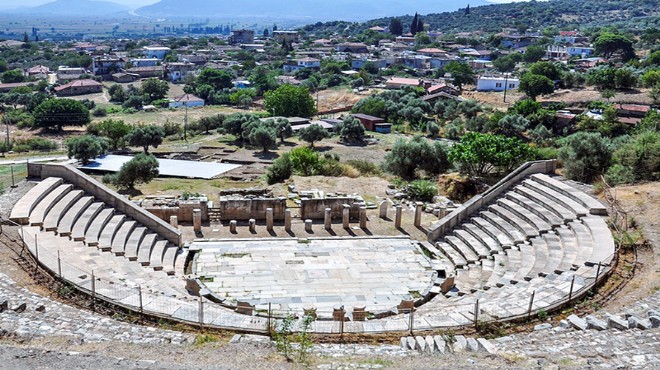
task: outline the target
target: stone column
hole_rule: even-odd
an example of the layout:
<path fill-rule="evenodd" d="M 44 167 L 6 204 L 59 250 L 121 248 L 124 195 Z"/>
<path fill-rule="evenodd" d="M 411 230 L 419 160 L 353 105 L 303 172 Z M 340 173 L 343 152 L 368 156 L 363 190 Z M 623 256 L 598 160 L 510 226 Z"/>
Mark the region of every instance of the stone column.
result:
<path fill-rule="evenodd" d="M 202 216 L 201 209 L 193 209 L 192 213 L 193 219 L 194 232 L 195 231 L 201 231 L 202 223 Z"/>
<path fill-rule="evenodd" d="M 447 208 L 445 207 L 440 207 L 439 210 L 438 214 L 438 218 L 440 218 L 440 219 L 446 216 L 447 214 Z"/>
<path fill-rule="evenodd" d="M 385 201 L 382 201 L 379 205 L 379 217 L 383 219 L 387 218 L 387 215 L 389 203 L 386 199 Z"/>
<path fill-rule="evenodd" d="M 284 210 L 284 223 L 285 231 L 289 232 L 290 230 L 291 232 L 291 210 L 287 208 L 287 209 Z"/>
<path fill-rule="evenodd" d="M 342 218 L 343 228 L 347 229 L 349 228 L 350 214 L 350 205 L 346 204 L 343 205 L 342 214 Z"/>
<path fill-rule="evenodd" d="M 267 229 L 268 231 L 272 231 L 273 229 L 273 208 L 267 208 L 266 211 L 266 219 Z"/>
<path fill-rule="evenodd" d="M 249 219 L 249 230 L 251 233 L 255 233 L 256 231 L 256 220 L 254 219 Z"/>
<path fill-rule="evenodd" d="M 395 212 L 395 226 L 397 229 L 401 228 L 402 212 L 402 207 L 399 203 L 399 205 L 396 205 Z"/>
<path fill-rule="evenodd" d="M 416 202 L 415 206 L 414 225 L 416 227 L 420 227 L 421 225 L 421 218 L 423 210 L 423 203 L 421 202 Z"/>
<path fill-rule="evenodd" d="M 237 225 L 237 221 L 235 220 L 231 220 L 229 224 L 230 228 L 230 232 L 232 233 L 236 233 Z"/>
<path fill-rule="evenodd" d="M 331 227 L 332 221 L 332 219 L 331 208 L 325 208 L 324 213 L 324 226 L 326 230 L 331 230 L 332 226 Z"/>
<path fill-rule="evenodd" d="M 366 208 L 365 206 L 361 206 L 359 210 L 359 220 L 360 228 L 363 229 L 367 229 L 367 215 Z"/>
<path fill-rule="evenodd" d="M 178 217 L 176 216 L 170 216 L 170 225 L 175 228 L 178 228 Z"/>
<path fill-rule="evenodd" d="M 312 228 L 313 222 L 311 219 L 307 219 L 303 222 L 305 223 L 305 228 L 306 232 L 310 233 L 312 232 Z"/>

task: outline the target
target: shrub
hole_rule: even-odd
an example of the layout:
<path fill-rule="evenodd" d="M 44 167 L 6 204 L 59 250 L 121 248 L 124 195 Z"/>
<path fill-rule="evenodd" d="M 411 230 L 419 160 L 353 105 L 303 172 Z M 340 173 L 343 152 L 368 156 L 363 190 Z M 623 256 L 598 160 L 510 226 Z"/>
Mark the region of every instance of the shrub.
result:
<path fill-rule="evenodd" d="M 290 153 L 285 153 L 278 157 L 269 168 L 266 174 L 266 182 L 270 185 L 289 179 L 293 172 L 293 166 L 290 157 Z"/>
<path fill-rule="evenodd" d="M 113 176 L 109 178 L 112 184 L 122 189 L 134 189 L 135 185 L 141 183 L 148 183 L 159 175 L 159 164 L 155 157 L 152 155 L 141 153 L 122 165 L 119 171 Z"/>
<path fill-rule="evenodd" d="M 68 157 L 78 159 L 84 166 L 91 160 L 105 153 L 108 147 L 108 143 L 104 139 L 91 135 L 85 135 L 80 137 L 71 139 L 67 143 Z"/>
<path fill-rule="evenodd" d="M 296 148 L 290 151 L 290 159 L 292 164 L 293 172 L 305 176 L 310 176 L 314 175 L 318 173 L 320 168 L 321 162 L 317 153 L 313 151 L 313 149 L 305 147 L 299 147 L 301 148 Z"/>
<path fill-rule="evenodd" d="M 607 169 L 611 161 L 612 153 L 612 144 L 610 140 L 599 133 L 587 132 L 579 132 L 559 140 L 562 146 L 559 150 L 558 157 L 564 164 L 565 172 L 567 178 L 584 182 L 590 182 Z"/>
<path fill-rule="evenodd" d="M 95 117 L 103 117 L 107 115 L 108 113 L 106 108 L 101 107 L 97 107 L 92 111 L 92 115 Z"/>
<path fill-rule="evenodd" d="M 346 161 L 346 163 L 355 169 L 359 172 L 361 176 L 381 176 L 382 172 L 378 165 L 375 164 L 366 160 L 357 159 L 353 160 Z"/>
<path fill-rule="evenodd" d="M 415 180 L 408 185 L 407 190 L 407 194 L 411 199 L 419 201 L 430 202 L 437 193 L 437 186 L 433 182 L 426 180 Z"/>

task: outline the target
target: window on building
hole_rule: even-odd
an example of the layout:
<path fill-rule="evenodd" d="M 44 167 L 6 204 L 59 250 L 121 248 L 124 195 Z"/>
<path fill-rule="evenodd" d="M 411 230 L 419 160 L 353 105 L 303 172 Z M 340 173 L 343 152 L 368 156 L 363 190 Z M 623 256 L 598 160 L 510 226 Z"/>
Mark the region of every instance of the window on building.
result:
<path fill-rule="evenodd" d="M 502 88 L 502 83 L 496 83 L 496 87 L 500 88 L 501 86 Z"/>
<path fill-rule="evenodd" d="M 513 84 L 509 84 L 509 88 L 515 88 L 515 84 L 511 83 Z"/>

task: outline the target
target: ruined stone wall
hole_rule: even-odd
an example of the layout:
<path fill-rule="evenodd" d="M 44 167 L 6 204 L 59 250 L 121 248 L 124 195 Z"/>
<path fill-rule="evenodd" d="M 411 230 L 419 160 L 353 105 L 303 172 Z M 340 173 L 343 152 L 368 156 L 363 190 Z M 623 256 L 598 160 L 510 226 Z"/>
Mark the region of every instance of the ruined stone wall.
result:
<path fill-rule="evenodd" d="M 250 220 L 248 219 L 262 220 L 266 220 L 266 208 L 273 208 L 273 216 L 274 220 L 280 221 L 284 219 L 284 211 L 286 207 L 286 198 L 281 198 L 254 198 L 250 199 L 242 198 L 221 198 L 219 205 L 221 217 L 222 221 L 235 220 Z"/>
<path fill-rule="evenodd" d="M 192 223 L 193 219 L 193 209 L 200 209 L 203 222 L 208 221 L 208 209 L 207 202 L 191 201 L 179 202 L 178 206 L 158 205 L 152 202 L 144 203 L 143 205 L 146 210 L 163 220 L 169 222 L 171 216 L 177 216 L 178 222 L 188 222 Z"/>
<path fill-rule="evenodd" d="M 331 212 L 332 218 L 341 219 L 342 215 L 343 205 L 347 203 L 350 207 L 350 217 L 357 219 L 359 216 L 359 209 L 362 204 L 363 203 L 357 202 L 355 198 L 345 197 L 339 197 L 335 198 L 309 199 L 301 199 L 301 212 L 300 214 L 302 219 L 323 219 L 324 217 L 325 208 L 331 208 Z"/>

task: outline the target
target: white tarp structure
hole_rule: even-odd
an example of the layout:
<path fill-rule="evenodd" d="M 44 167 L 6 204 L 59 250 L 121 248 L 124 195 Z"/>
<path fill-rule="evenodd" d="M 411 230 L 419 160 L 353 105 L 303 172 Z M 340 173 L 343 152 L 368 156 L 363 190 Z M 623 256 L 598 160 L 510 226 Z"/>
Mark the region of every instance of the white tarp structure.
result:
<path fill-rule="evenodd" d="M 162 159 L 157 159 L 159 166 L 159 172 L 161 176 L 166 176 L 192 178 L 210 179 L 229 171 L 241 167 L 239 165 L 211 162 L 204 162 L 180 160 Z M 112 172 L 118 172 L 123 164 L 133 158 L 132 156 L 110 155 L 106 155 L 96 158 L 95 160 L 80 168 L 88 170 L 94 170 Z"/>

